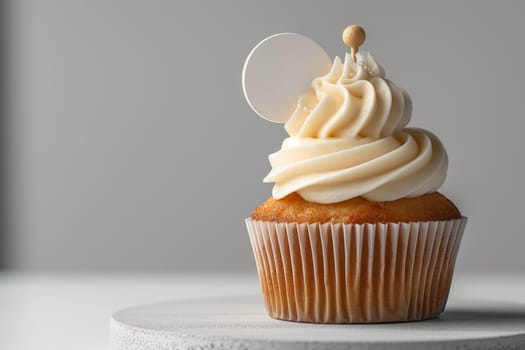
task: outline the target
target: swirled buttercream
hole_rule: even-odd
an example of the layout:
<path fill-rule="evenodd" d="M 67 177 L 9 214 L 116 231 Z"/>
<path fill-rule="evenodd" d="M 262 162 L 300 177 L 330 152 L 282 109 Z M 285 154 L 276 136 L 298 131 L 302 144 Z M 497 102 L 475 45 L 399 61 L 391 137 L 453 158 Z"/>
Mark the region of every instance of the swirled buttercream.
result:
<path fill-rule="evenodd" d="M 273 197 L 279 199 L 297 191 L 305 200 L 318 203 L 333 203 L 361 196 L 372 201 L 390 201 L 406 197 L 414 197 L 435 191 L 444 181 L 448 164 L 447 155 L 439 139 L 431 133 L 423 129 L 406 128 L 411 116 L 412 106 L 410 98 L 406 92 L 384 77 L 384 71 L 369 54 L 365 58 L 359 54 L 355 63 L 347 53 L 344 64 L 337 56 L 329 73 L 312 81 L 312 90 L 300 97 L 296 109 L 284 127 L 289 135 L 284 141 L 280 150 L 269 157 L 272 169 L 263 182 L 274 182 Z"/>

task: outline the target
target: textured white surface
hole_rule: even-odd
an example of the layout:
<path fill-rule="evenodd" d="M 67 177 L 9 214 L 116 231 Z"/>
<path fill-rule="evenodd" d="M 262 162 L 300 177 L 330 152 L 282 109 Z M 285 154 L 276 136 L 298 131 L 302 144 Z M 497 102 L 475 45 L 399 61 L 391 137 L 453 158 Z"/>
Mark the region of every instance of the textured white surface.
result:
<path fill-rule="evenodd" d="M 81 272 L 55 274 L 0 273 L 0 350 L 107 350 L 109 346 L 109 318 L 114 311 L 133 305 L 158 302 L 165 300 L 225 296 L 232 295 L 232 291 L 256 294 L 259 290 L 256 272 L 250 273 L 174 273 L 115 273 L 97 274 Z"/>
<path fill-rule="evenodd" d="M 161 273 L 118 273 L 104 274 L 82 273 L 54 274 L 0 273 L 0 350 L 30 350 L 41 349 L 64 350 L 107 350 L 109 346 L 109 318 L 114 311 L 134 305 L 146 304 L 169 300 L 179 300 L 191 298 L 213 298 L 240 295 L 259 295 L 260 291 L 255 270 L 248 273 Z M 456 300 L 467 297 L 525 304 L 525 274 L 506 272 L 477 274 L 461 272 L 455 274 L 449 301 L 451 306 Z M 473 331 L 485 322 L 482 317 L 478 317 L 478 323 L 472 325 Z"/>
<path fill-rule="evenodd" d="M 240 296 L 232 297 L 170 302 L 134 307 L 117 312 L 113 316 L 111 326 L 112 350 L 155 349 L 340 349 L 420 349 L 423 345 L 429 349 L 525 349 L 525 305 L 482 300 L 458 301 L 452 302 L 447 311 L 436 319 L 420 322 L 365 325 L 325 325 L 298 323 L 274 320 L 267 316 L 259 296 Z"/>

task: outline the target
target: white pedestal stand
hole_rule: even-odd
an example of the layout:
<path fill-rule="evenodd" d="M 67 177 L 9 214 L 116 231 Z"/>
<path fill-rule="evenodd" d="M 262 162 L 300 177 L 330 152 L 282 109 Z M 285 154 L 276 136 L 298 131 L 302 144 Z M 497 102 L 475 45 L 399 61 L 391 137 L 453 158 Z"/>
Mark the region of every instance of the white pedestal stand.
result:
<path fill-rule="evenodd" d="M 264 310 L 261 296 L 240 296 L 233 298 L 224 298 L 169 302 L 133 307 L 116 312 L 111 319 L 111 348 L 115 350 L 180 349 L 279 349 L 286 350 L 313 349 L 317 350 L 332 349 L 370 350 L 385 349 L 525 349 L 525 305 L 479 300 L 450 300 L 446 311 L 437 319 L 419 322 L 360 325 L 324 325 L 288 322 L 271 319 Z"/>

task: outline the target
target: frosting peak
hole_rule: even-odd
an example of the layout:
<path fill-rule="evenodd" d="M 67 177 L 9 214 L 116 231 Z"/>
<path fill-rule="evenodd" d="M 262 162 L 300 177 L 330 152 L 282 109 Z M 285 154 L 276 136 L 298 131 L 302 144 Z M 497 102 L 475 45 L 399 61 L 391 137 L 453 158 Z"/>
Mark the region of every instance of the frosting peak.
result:
<path fill-rule="evenodd" d="M 446 152 L 437 137 L 425 130 L 405 128 L 411 118 L 412 104 L 408 94 L 386 78 L 383 68 L 377 64 L 370 54 L 364 57 L 358 53 L 354 63 L 350 54 L 346 55 L 344 63 L 337 56 L 329 73 L 312 81 L 312 90 L 300 96 L 296 109 L 284 127 L 290 137 L 284 140 L 281 150 L 269 156 L 272 170 L 263 181 L 274 182 L 273 197 L 279 199 L 296 191 L 308 201 L 320 203 L 333 203 L 360 196 L 373 201 L 390 201 L 405 197 L 413 197 L 435 191 L 444 181 L 448 164 Z"/>
<path fill-rule="evenodd" d="M 357 62 L 352 61 L 350 54 L 346 54 L 344 63 L 337 56 L 330 71 L 327 75 L 315 79 L 312 84 L 312 90 L 302 95 L 299 99 L 297 107 L 284 127 L 290 136 L 327 138 L 328 137 L 347 137 L 368 136 L 377 138 L 391 135 L 395 132 L 403 129 L 410 120 L 412 108 L 411 100 L 407 93 L 392 82 L 384 78 L 385 73 L 382 67 L 378 65 L 369 53 L 365 58 L 359 54 L 356 55 Z"/>

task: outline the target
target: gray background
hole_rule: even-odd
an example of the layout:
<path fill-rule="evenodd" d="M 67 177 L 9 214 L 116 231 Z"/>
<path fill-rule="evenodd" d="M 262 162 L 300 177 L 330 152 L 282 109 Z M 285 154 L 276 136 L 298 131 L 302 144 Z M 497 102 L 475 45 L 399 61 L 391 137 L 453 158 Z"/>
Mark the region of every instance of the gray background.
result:
<path fill-rule="evenodd" d="M 267 35 L 288 31 L 306 34 L 321 44 L 331 56 L 345 54 L 340 37 L 343 27 L 354 22 L 365 26 L 368 36 L 364 46 L 385 67 L 388 77 L 409 91 L 415 106 L 411 125 L 430 129 L 441 138 L 450 156 L 449 174 L 442 189 L 470 219 L 459 259 L 460 269 L 525 269 L 523 223 L 525 126 L 523 84 L 525 77 L 524 2 L 432 1 L 180 1 L 21 1 L 9 3 L 8 94 L 11 109 L 6 121 L 8 150 L 8 228 L 4 233 L 4 258 L 6 267 L 22 269 L 113 269 L 254 268 L 243 220 L 257 204 L 270 195 L 271 185 L 260 182 L 269 169 L 267 155 L 278 149 L 285 134 L 282 126 L 259 119 L 243 100 L 240 78 L 243 61 L 253 46 Z"/>

